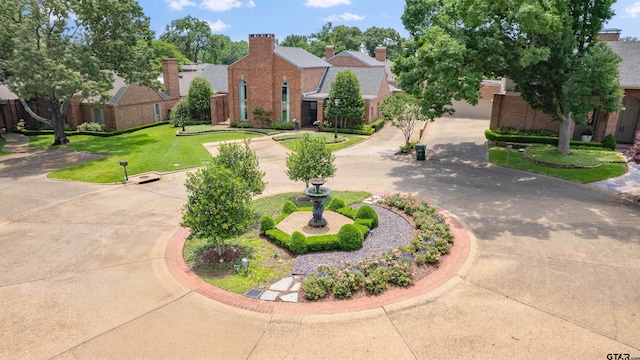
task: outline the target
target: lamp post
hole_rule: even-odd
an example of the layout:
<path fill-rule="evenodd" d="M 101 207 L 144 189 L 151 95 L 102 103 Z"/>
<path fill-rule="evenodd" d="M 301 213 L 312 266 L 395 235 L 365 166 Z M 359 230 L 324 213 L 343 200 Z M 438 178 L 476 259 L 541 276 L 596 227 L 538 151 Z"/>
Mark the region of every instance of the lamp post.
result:
<path fill-rule="evenodd" d="M 181 114 L 182 131 L 184 134 L 185 130 L 185 127 L 184 114 Z"/>
<path fill-rule="evenodd" d="M 334 141 L 337 142 L 337 128 L 338 116 L 340 100 L 339 98 L 334 98 L 334 102 L 336 114 L 335 118 L 334 135 Z"/>
<path fill-rule="evenodd" d="M 120 161 L 120 166 L 123 166 L 125 175 L 125 180 L 128 181 L 128 176 L 126 168 L 127 165 L 128 167 L 128 162 L 126 161 Z"/>

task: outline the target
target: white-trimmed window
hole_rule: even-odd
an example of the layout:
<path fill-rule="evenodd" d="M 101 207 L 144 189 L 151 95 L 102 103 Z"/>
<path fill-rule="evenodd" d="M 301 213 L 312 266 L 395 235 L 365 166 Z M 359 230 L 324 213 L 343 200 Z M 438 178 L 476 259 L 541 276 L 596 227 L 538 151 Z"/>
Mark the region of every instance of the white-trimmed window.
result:
<path fill-rule="evenodd" d="M 287 82 L 283 82 L 281 88 L 281 120 L 285 122 L 289 122 L 290 118 L 290 101 L 289 86 Z"/>
<path fill-rule="evenodd" d="M 239 84 L 239 91 L 240 113 L 240 120 L 244 121 L 248 120 L 248 112 L 247 89 L 247 83 L 243 80 L 241 80 Z"/>

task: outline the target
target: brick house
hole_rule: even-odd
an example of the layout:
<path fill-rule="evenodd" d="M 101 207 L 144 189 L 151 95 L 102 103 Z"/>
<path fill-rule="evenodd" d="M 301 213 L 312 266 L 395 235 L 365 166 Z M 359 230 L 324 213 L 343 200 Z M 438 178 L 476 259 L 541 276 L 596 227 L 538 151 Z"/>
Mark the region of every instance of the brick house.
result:
<path fill-rule="evenodd" d="M 275 46 L 275 36 L 271 34 L 250 34 L 249 39 L 249 54 L 228 67 L 228 98 L 230 119 L 236 121 L 250 121 L 254 127 L 266 126 L 253 118 L 252 112 L 257 108 L 272 111 L 274 120 L 288 122 L 298 119 L 302 126 L 311 126 L 315 121 L 324 119 L 324 103 L 327 99 L 331 81 L 340 70 L 351 69 L 358 77 L 365 102 L 365 122 L 373 121 L 380 116 L 378 109 L 380 102 L 390 95 L 394 88 L 389 84 L 384 65 L 369 57 L 361 59 L 371 64 L 343 66 L 335 59 L 337 65 L 331 63 L 331 56 L 324 60 L 300 48 Z"/>
<path fill-rule="evenodd" d="M 640 70 L 638 66 L 640 62 L 640 42 L 619 41 L 620 29 L 606 29 L 600 34 L 599 39 L 606 41 L 613 51 L 623 59 L 619 65 L 620 84 L 624 92 L 623 104 L 624 110 L 617 113 L 607 113 L 598 109 L 591 112 L 585 124 L 575 125 L 573 131 L 573 139 L 578 140 L 584 128 L 593 129 L 595 141 L 600 141 L 608 134 L 614 134 L 618 143 L 633 143 L 635 131 L 640 130 Z M 534 109 L 520 97 L 519 93 L 515 91 L 515 83 L 504 79 L 501 93 L 494 94 L 490 128 L 509 127 L 524 129 L 545 129 L 558 131 L 560 123 L 552 120 L 550 116 Z"/>

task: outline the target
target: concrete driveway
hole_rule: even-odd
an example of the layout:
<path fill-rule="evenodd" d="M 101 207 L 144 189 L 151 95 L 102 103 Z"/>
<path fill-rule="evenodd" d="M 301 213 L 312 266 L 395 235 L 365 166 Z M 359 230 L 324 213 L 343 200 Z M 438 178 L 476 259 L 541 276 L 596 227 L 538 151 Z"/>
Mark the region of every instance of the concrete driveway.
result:
<path fill-rule="evenodd" d="M 327 185 L 337 190 L 367 190 L 375 193 L 410 192 L 455 215 L 466 225 L 473 238 L 470 258 L 454 279 L 434 291 L 406 301 L 367 311 L 334 315 L 294 316 L 257 314 L 220 304 L 185 288 L 172 277 L 165 264 L 164 249 L 179 226 L 181 206 L 185 203 L 184 171 L 165 175 L 161 181 L 142 185 L 94 185 L 44 179 L 44 173 L 72 162 L 89 160 L 89 155 L 48 151 L 0 157 L 0 358 L 53 358 L 57 359 L 134 358 L 296 359 L 301 358 L 423 359 L 432 358 L 606 358 L 610 352 L 640 356 L 640 208 L 592 187 L 488 165 L 483 135 L 487 120 L 442 119 L 430 124 L 423 141 L 427 144 L 427 161 L 417 162 L 412 157 L 391 155 L 398 147 L 398 130 L 388 127 L 361 144 L 337 153 L 337 174 Z M 289 181 L 284 174 L 285 150 L 265 140 L 253 142 L 267 176 L 269 194 L 301 189 L 302 184 Z"/>

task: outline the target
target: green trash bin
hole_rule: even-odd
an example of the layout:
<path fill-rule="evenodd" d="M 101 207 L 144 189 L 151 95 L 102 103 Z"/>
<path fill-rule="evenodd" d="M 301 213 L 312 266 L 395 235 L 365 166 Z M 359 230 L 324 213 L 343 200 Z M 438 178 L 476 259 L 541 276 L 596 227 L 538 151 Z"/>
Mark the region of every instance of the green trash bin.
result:
<path fill-rule="evenodd" d="M 417 144 L 415 145 L 416 155 L 416 160 L 422 161 L 426 160 L 426 144 Z"/>

